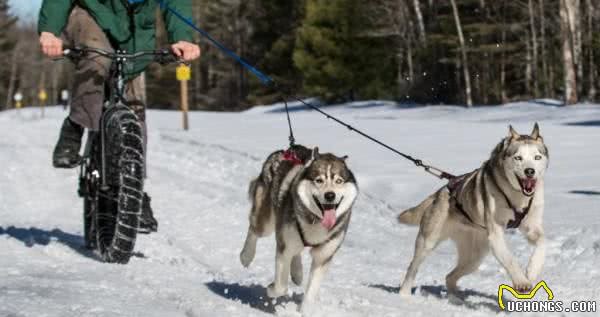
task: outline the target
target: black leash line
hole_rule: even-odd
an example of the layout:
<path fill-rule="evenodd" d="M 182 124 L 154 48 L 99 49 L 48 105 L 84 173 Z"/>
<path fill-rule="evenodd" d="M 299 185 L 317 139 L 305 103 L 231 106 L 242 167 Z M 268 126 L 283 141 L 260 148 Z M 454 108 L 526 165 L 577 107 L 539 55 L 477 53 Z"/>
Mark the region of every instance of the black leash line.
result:
<path fill-rule="evenodd" d="M 377 144 L 410 161 L 414 163 L 417 167 L 421 167 L 425 169 L 425 171 L 441 179 L 453 179 L 455 176 L 429 165 L 424 164 L 422 160 L 413 157 L 400 151 L 370 135 L 356 128 L 342 120 L 324 111 L 319 107 L 307 102 L 296 96 L 292 95 L 288 95 L 289 98 L 293 99 L 321 114 L 327 118 L 347 128 L 351 131 L 356 133 Z M 289 121 L 290 116 L 288 108 L 286 102 L 286 110 Z M 291 128 L 290 124 L 290 133 L 293 133 Z M 291 134 L 290 138 L 293 138 L 293 134 Z"/>
<path fill-rule="evenodd" d="M 290 148 L 295 145 L 295 139 L 289 110 L 288 103 L 286 98 L 282 96 L 282 99 L 284 103 L 285 107 L 288 124 L 289 130 L 289 138 Z"/>
<path fill-rule="evenodd" d="M 167 10 L 184 23 L 199 33 L 220 50 L 227 55 L 235 60 L 245 68 L 259 78 L 264 85 L 275 88 L 282 96 L 285 105 L 290 135 L 289 137 L 290 145 L 294 145 L 295 141 L 288 105 L 286 98 L 290 98 L 298 101 L 304 105 L 314 110 L 339 124 L 377 144 L 410 161 L 414 163 L 417 167 L 422 167 L 427 172 L 441 179 L 452 179 L 454 176 L 439 169 L 429 165 L 424 164 L 422 160 L 414 158 L 407 154 L 403 153 L 396 149 L 360 130 L 355 128 L 342 120 L 335 117 L 322 110 L 318 107 L 292 94 L 286 95 L 283 90 L 273 79 L 262 72 L 231 50 L 215 39 L 206 31 L 198 26 L 190 19 L 168 5 L 165 0 L 156 0 L 162 9 Z"/>

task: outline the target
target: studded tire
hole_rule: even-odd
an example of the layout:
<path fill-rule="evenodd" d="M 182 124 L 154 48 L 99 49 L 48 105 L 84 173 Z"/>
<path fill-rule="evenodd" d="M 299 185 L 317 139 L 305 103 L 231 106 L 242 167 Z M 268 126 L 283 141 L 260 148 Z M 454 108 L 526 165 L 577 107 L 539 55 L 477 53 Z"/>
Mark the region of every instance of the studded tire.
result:
<path fill-rule="evenodd" d="M 109 188 L 104 190 L 98 200 L 98 209 L 96 213 L 95 228 L 97 248 L 105 262 L 125 264 L 129 261 L 134 249 L 142 207 L 144 178 L 144 145 L 142 127 L 139 120 L 133 112 L 125 108 L 119 108 L 106 115 L 104 122 L 105 166 L 107 184 Z M 98 155 L 102 155 L 100 150 Z"/>

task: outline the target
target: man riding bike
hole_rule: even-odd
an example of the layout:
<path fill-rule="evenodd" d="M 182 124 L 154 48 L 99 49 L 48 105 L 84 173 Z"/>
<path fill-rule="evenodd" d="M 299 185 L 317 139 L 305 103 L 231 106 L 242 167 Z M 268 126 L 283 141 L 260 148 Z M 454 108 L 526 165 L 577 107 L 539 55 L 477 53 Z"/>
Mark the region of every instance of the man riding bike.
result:
<path fill-rule="evenodd" d="M 42 50 L 48 57 L 62 57 L 65 42 L 68 46 L 93 47 L 109 51 L 122 50 L 132 53 L 155 49 L 155 33 L 157 2 L 153 0 L 44 0 L 40 11 L 38 28 Z M 59 138 L 53 153 L 53 165 L 57 168 L 73 168 L 79 165 L 81 158 L 79 154 L 84 128 L 98 132 L 105 95 L 105 82 L 108 77 L 111 61 L 97 55 L 92 55 L 88 58 L 77 61 L 70 114 L 63 122 Z M 192 43 L 192 34 L 189 28 L 169 11 L 163 15 L 172 52 L 184 61 L 191 61 L 200 57 L 201 51 L 198 45 Z M 141 121 L 145 122 L 145 97 L 143 72 L 151 61 L 137 60 L 126 71 L 127 81 L 126 98 L 129 102 L 128 106 L 135 111 Z M 144 194 L 140 227 L 156 231 L 157 223 L 153 216 L 149 196 Z M 191 12 L 191 0 L 165 0 L 168 6 L 180 12 Z"/>

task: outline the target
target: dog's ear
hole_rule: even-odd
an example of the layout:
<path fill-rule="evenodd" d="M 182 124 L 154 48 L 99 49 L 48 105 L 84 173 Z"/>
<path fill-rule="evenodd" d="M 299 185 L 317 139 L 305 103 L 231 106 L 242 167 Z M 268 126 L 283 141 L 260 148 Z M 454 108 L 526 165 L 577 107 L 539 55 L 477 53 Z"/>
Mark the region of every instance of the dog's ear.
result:
<path fill-rule="evenodd" d="M 341 160 L 345 162 L 347 162 L 347 161 L 349 157 L 350 156 L 346 155 L 342 157 L 341 156 Z"/>
<path fill-rule="evenodd" d="M 320 155 L 319 153 L 319 149 L 320 148 L 317 147 L 313 148 L 312 153 L 312 157 L 311 155 L 312 160 L 314 160 L 318 159 Z"/>
<path fill-rule="evenodd" d="M 533 130 L 530 136 L 535 140 L 537 140 L 541 138 L 539 124 L 536 122 L 534 126 Z"/>
<path fill-rule="evenodd" d="M 508 136 L 511 140 L 515 140 L 519 138 L 520 136 L 520 134 L 511 126 L 513 125 L 509 125 L 509 136 Z"/>

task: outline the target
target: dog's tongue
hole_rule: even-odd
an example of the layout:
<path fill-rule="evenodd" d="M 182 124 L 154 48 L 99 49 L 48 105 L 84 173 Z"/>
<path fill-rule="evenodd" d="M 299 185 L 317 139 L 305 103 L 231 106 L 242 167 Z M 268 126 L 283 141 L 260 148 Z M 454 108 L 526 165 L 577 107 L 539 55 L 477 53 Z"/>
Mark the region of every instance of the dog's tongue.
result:
<path fill-rule="evenodd" d="M 328 209 L 324 211 L 323 217 L 321 221 L 321 224 L 328 230 L 330 230 L 335 226 L 336 222 L 336 214 L 335 209 Z"/>
<path fill-rule="evenodd" d="M 527 178 L 522 180 L 523 187 L 527 192 L 531 192 L 535 189 L 536 183 L 536 179 L 532 178 Z"/>

